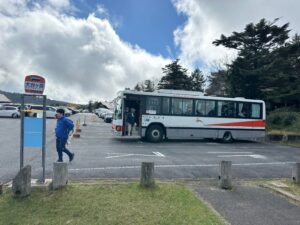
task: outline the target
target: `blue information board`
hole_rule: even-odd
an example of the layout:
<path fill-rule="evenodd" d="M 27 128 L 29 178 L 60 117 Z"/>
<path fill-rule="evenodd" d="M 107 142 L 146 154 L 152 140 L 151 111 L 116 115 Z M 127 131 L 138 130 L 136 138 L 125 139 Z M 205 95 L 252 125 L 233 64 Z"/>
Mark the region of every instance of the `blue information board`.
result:
<path fill-rule="evenodd" d="M 43 118 L 39 118 L 25 117 L 24 120 L 24 147 L 27 148 L 42 148 L 43 132 Z"/>

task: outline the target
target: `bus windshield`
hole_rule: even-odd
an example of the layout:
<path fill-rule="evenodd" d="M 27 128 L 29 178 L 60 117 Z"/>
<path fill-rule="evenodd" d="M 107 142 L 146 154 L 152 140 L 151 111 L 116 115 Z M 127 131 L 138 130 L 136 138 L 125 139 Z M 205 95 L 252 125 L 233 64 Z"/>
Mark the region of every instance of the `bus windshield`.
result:
<path fill-rule="evenodd" d="M 116 103 L 114 115 L 115 120 L 116 119 L 122 119 L 122 100 L 121 98 L 117 100 Z"/>

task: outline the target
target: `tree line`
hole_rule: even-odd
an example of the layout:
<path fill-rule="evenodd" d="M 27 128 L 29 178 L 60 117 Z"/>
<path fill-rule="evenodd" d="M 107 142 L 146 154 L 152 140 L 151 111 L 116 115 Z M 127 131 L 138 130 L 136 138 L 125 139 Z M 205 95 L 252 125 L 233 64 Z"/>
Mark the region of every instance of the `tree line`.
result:
<path fill-rule="evenodd" d="M 165 89 L 182 90 L 186 90 L 204 92 L 205 84 L 206 81 L 203 73 L 200 69 L 196 69 L 189 75 L 188 69 L 184 68 L 179 62 L 178 58 L 171 63 L 165 66 L 162 70 L 164 74 L 158 83 L 152 80 L 146 80 L 137 84 L 133 89 L 139 91 L 151 92 L 157 89 Z"/>
<path fill-rule="evenodd" d="M 224 64 L 220 69 L 210 73 L 205 80 L 202 70 L 196 69 L 190 73 L 187 69 L 181 66 L 178 59 L 165 66 L 162 70 L 164 74 L 158 83 L 148 80 L 137 84 L 134 89 L 140 91 L 153 91 L 156 89 L 165 89 L 186 90 L 199 91 L 203 92 L 207 95 L 211 95 L 233 97 L 243 97 L 253 99 L 261 99 L 265 100 L 269 109 L 274 109 L 280 107 L 285 107 L 290 106 L 300 108 L 300 36 L 296 33 L 292 38 L 290 35 L 289 22 L 282 25 L 277 25 L 279 18 L 272 21 L 261 19 L 257 24 L 250 23 L 245 26 L 244 30 L 239 32 L 235 31 L 229 36 L 221 35 L 220 38 L 211 42 L 216 46 L 223 46 L 229 49 L 233 49 L 237 52 L 237 56 L 232 62 Z"/>

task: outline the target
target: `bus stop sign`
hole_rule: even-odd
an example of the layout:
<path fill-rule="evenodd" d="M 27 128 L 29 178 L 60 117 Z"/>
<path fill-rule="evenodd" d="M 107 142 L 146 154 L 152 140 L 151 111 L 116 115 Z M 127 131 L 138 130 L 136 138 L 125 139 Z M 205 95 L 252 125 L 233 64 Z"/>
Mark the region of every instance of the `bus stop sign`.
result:
<path fill-rule="evenodd" d="M 31 94 L 35 94 L 42 95 L 44 91 L 45 87 L 45 79 L 43 77 L 36 75 L 29 75 L 25 77 L 25 93 Z"/>

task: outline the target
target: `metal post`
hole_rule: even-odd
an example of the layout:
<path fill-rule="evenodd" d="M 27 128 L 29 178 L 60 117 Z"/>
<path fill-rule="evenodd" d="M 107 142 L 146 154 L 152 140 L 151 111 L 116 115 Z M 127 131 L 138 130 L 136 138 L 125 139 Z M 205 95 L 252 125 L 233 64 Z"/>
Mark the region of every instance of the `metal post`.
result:
<path fill-rule="evenodd" d="M 42 162 L 43 172 L 42 181 L 44 184 L 45 180 L 45 163 L 46 151 L 45 147 L 46 143 L 46 95 L 43 95 L 43 126 L 42 147 Z"/>
<path fill-rule="evenodd" d="M 20 171 L 24 166 L 24 97 L 25 97 L 22 93 L 21 98 L 21 106 L 20 110 L 21 120 L 21 125 L 20 142 Z"/>

